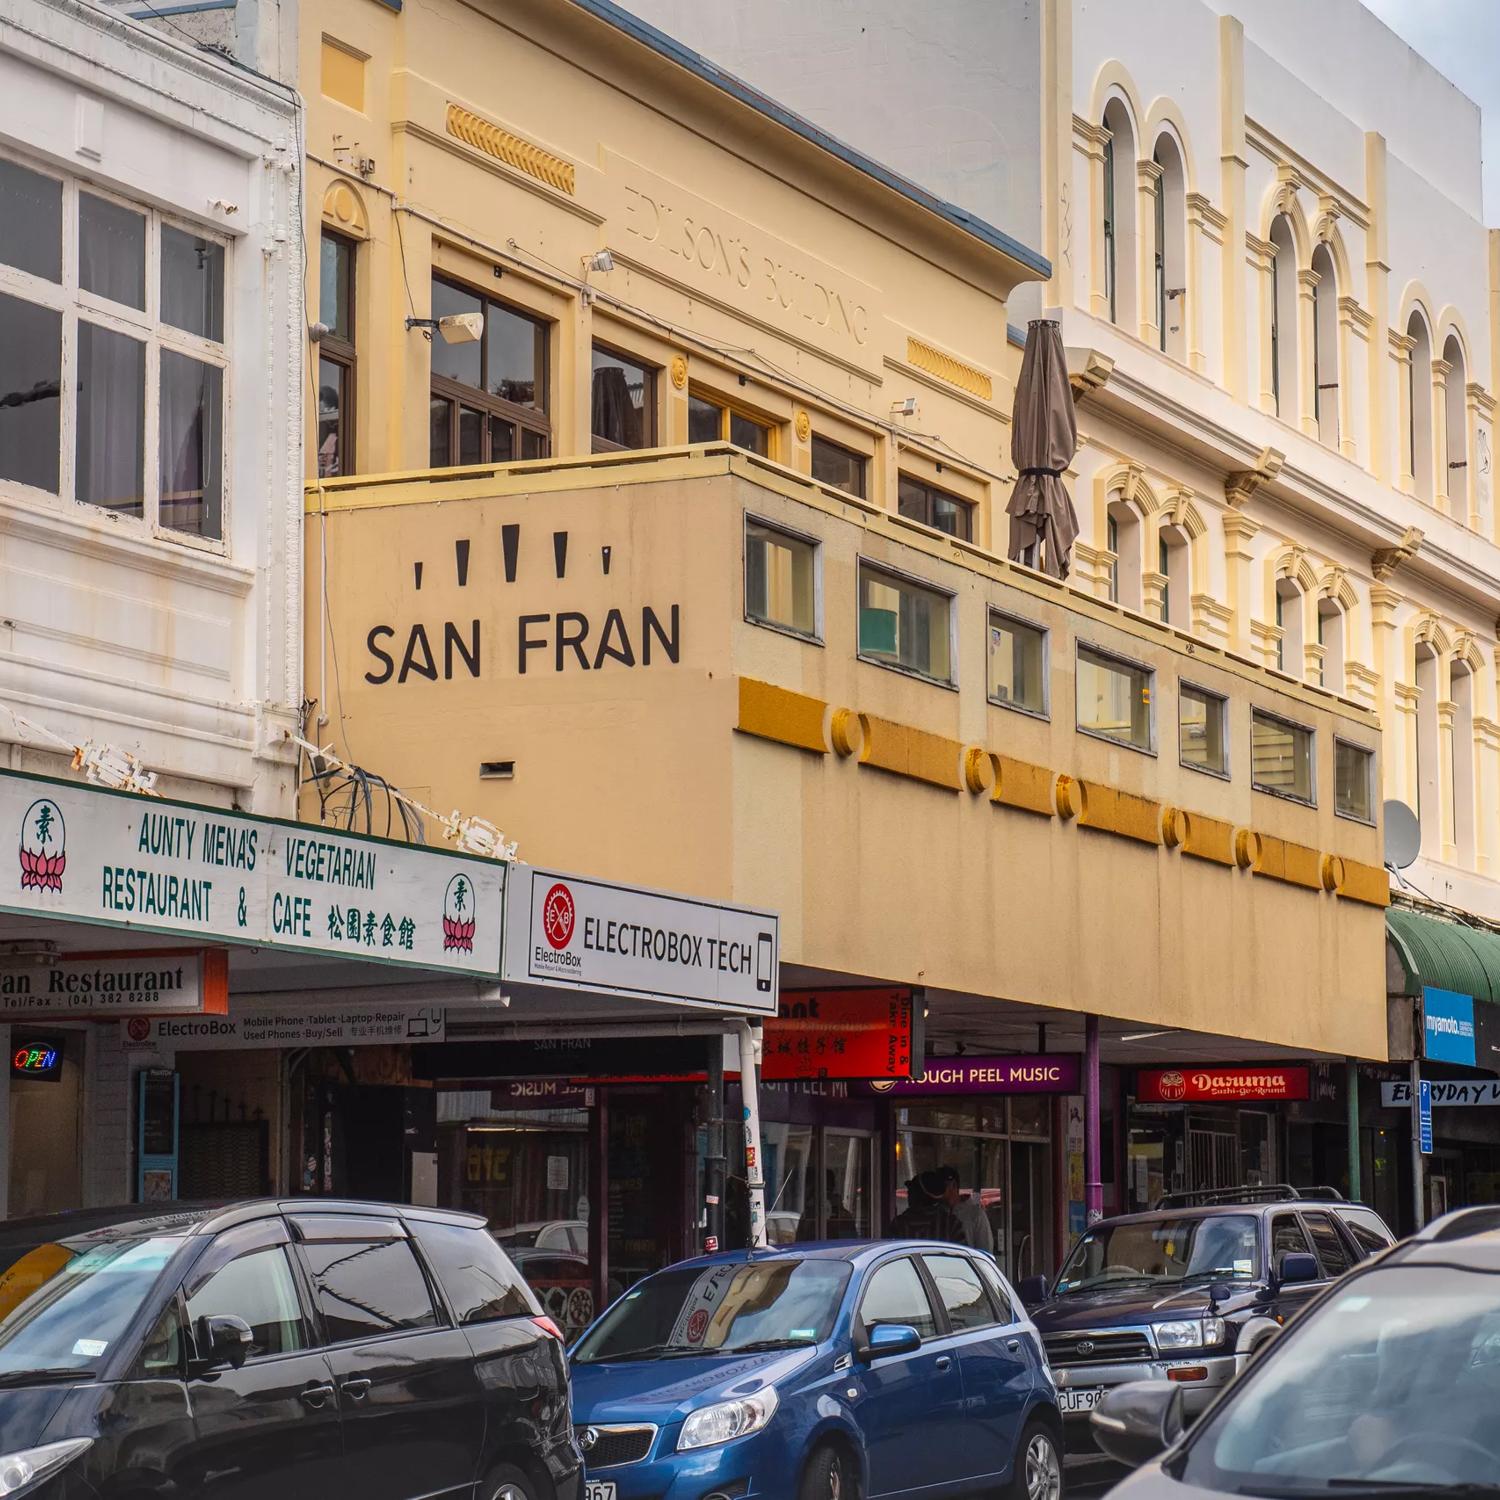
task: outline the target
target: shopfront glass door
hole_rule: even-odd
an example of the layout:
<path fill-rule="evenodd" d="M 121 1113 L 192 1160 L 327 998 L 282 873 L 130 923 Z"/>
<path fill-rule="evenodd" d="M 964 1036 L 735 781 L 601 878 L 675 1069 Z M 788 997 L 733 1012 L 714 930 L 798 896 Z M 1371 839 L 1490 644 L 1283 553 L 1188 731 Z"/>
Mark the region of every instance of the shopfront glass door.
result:
<path fill-rule="evenodd" d="M 825 1196 L 820 1234 L 824 1239 L 873 1238 L 881 1232 L 874 1215 L 874 1140 L 869 1134 L 827 1130 L 824 1134 Z"/>

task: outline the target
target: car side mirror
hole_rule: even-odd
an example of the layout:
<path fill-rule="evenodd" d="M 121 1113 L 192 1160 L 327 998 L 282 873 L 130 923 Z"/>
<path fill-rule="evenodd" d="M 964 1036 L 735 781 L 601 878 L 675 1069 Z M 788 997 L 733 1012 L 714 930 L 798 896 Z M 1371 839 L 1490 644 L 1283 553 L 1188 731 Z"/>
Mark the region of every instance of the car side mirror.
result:
<path fill-rule="evenodd" d="M 867 1362 L 917 1351 L 921 1345 L 921 1337 L 916 1328 L 910 1325 L 894 1324 L 879 1324 L 871 1330 L 862 1353 Z"/>
<path fill-rule="evenodd" d="M 1315 1282 L 1321 1279 L 1321 1270 L 1315 1256 L 1305 1252 L 1285 1252 L 1281 1259 L 1278 1278 L 1282 1285 L 1301 1284 Z"/>
<path fill-rule="evenodd" d="M 202 1371 L 228 1366 L 238 1370 L 252 1351 L 254 1340 L 253 1330 L 246 1321 L 236 1315 L 207 1315 L 199 1318 L 195 1327 L 195 1341 L 199 1353 L 198 1368 Z"/>
<path fill-rule="evenodd" d="M 1024 1279 L 1017 1284 L 1017 1293 L 1024 1306 L 1030 1309 L 1041 1305 L 1047 1301 L 1049 1288 L 1048 1278 L 1043 1275 L 1034 1275 Z"/>
<path fill-rule="evenodd" d="M 1121 1385 L 1108 1391 L 1090 1416 L 1095 1441 L 1107 1456 L 1133 1468 L 1154 1459 L 1176 1442 L 1184 1430 L 1182 1385 L 1165 1381 L 1140 1381 Z"/>

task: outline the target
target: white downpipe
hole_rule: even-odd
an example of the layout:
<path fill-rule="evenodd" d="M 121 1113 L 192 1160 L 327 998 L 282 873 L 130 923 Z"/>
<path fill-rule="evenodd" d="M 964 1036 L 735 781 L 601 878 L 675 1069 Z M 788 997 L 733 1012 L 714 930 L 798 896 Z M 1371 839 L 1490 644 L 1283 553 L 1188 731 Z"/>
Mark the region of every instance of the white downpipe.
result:
<path fill-rule="evenodd" d="M 762 1150 L 758 1090 L 759 1068 L 761 1056 L 761 1032 L 759 1026 L 742 1020 L 739 1024 L 740 1079 L 743 1105 L 745 1150 L 747 1173 L 749 1230 L 749 1248 L 767 1248 Z"/>

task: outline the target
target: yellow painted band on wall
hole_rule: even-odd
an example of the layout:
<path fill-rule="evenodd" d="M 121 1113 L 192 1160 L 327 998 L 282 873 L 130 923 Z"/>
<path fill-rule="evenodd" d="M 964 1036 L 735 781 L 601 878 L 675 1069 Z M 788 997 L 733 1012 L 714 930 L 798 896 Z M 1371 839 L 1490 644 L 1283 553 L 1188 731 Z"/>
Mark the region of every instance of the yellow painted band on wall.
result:
<path fill-rule="evenodd" d="M 1253 866 L 1256 874 L 1315 890 L 1323 890 L 1320 852 L 1314 849 L 1267 834 L 1258 834 L 1259 854 Z"/>
<path fill-rule="evenodd" d="M 1083 803 L 1078 818 L 1079 826 L 1113 834 L 1153 845 L 1161 844 L 1161 803 L 1090 781 L 1083 785 Z"/>
<path fill-rule="evenodd" d="M 1233 824 L 1195 812 L 1186 814 L 1187 825 L 1182 847 L 1184 855 L 1232 867 L 1237 863 L 1235 837 Z"/>
<path fill-rule="evenodd" d="M 863 716 L 865 741 L 861 763 L 895 774 L 919 780 L 944 789 L 957 791 L 963 789 L 959 771 L 963 747 L 960 742 L 875 716 Z"/>
<path fill-rule="evenodd" d="M 996 781 L 990 795 L 991 804 L 1002 805 L 1050 818 L 1054 814 L 1053 795 L 1053 773 L 1048 769 L 1003 755 L 992 754 L 991 759 Z"/>
<path fill-rule="evenodd" d="M 739 679 L 739 715 L 736 727 L 742 732 L 818 754 L 826 754 L 828 749 L 823 729 L 827 706 L 823 701 L 763 682 L 743 677 Z"/>
<path fill-rule="evenodd" d="M 917 368 L 986 401 L 992 400 L 993 384 L 991 376 L 979 369 L 955 358 L 918 339 L 909 336 L 907 342 L 907 362 Z"/>
<path fill-rule="evenodd" d="M 1342 879 L 1337 889 L 1340 897 L 1382 908 L 1390 905 L 1390 882 L 1386 869 L 1343 858 Z"/>
<path fill-rule="evenodd" d="M 574 165 L 492 122 L 455 104 L 450 104 L 447 111 L 446 127 L 450 135 L 479 151 L 571 196 L 575 194 L 576 174 Z"/>

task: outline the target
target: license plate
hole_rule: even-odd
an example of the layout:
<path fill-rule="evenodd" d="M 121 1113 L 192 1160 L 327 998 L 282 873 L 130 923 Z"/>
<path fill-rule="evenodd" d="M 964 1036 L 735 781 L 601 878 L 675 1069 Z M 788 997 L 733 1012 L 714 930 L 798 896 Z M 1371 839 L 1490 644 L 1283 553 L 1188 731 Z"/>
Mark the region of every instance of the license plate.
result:
<path fill-rule="evenodd" d="M 616 1500 L 617 1486 L 615 1481 L 586 1480 L 584 1486 L 584 1493 L 583 1500 Z"/>
<path fill-rule="evenodd" d="M 1099 1387 L 1094 1388 L 1062 1389 L 1058 1391 L 1059 1409 L 1064 1414 L 1086 1413 L 1093 1410 L 1100 1402 L 1104 1395 L 1104 1389 Z"/>

